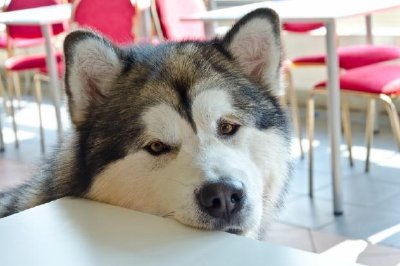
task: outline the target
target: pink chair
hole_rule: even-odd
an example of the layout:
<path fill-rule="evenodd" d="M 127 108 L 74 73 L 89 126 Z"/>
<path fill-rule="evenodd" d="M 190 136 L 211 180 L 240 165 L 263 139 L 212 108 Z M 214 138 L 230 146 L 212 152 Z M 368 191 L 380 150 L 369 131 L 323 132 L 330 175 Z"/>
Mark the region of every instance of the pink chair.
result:
<path fill-rule="evenodd" d="M 343 118 L 343 123 L 346 139 L 351 158 L 351 135 L 349 113 L 348 105 L 344 96 L 351 95 L 367 98 L 369 102 L 368 107 L 366 129 L 365 135 L 366 139 L 367 153 L 365 165 L 365 171 L 368 172 L 370 167 L 370 149 L 372 144 L 375 106 L 376 99 L 382 101 L 388 113 L 396 144 L 400 151 L 400 124 L 398 114 L 395 106 L 393 100 L 400 97 L 400 64 L 381 63 L 348 70 L 340 76 L 340 85 L 343 104 L 342 112 Z M 307 123 L 309 143 L 309 167 L 310 189 L 310 195 L 312 195 L 313 181 L 313 148 L 312 143 L 314 136 L 314 100 L 315 94 L 326 92 L 327 81 L 323 81 L 316 85 L 308 101 L 308 118 Z"/>
<path fill-rule="evenodd" d="M 152 0 L 152 14 L 155 24 L 158 36 L 162 40 L 180 41 L 185 40 L 205 40 L 205 33 L 204 24 L 201 22 L 184 22 L 180 20 L 181 17 L 191 13 L 202 12 L 206 10 L 203 0 L 187 0 L 183 1 L 177 0 Z"/>
<path fill-rule="evenodd" d="M 74 2 L 73 12 L 71 22 L 73 26 L 90 28 L 97 31 L 111 40 L 115 43 L 121 45 L 125 45 L 133 42 L 135 38 L 134 31 L 135 8 L 130 0 L 114 0 L 110 1 L 98 0 L 82 0 Z"/>
<path fill-rule="evenodd" d="M 73 2 L 73 9 L 70 23 L 72 28 L 78 28 L 80 27 L 89 28 L 98 32 L 113 41 L 115 44 L 123 46 L 134 42 L 135 38 L 134 31 L 135 8 L 130 0 L 114 0 L 110 1 L 102 0 L 78 0 Z M 48 70 L 44 65 L 34 77 L 35 93 L 38 102 L 39 112 L 40 127 L 41 145 L 43 151 L 44 149 L 44 134 L 42 125 L 41 104 L 41 81 L 49 81 Z M 62 61 L 60 60 L 58 67 L 58 74 L 61 79 L 64 72 L 64 66 Z"/>
<path fill-rule="evenodd" d="M 400 58 L 400 48 L 386 45 L 353 45 L 355 46 L 340 47 L 338 50 L 339 66 L 342 70 L 346 70 L 395 59 Z M 290 60 L 289 59 L 284 63 L 283 72 L 285 76 L 287 85 L 287 94 L 291 107 L 292 118 L 295 132 L 299 139 L 301 139 L 300 121 L 299 117 L 296 92 L 295 92 L 293 84 L 291 70 L 295 68 L 314 66 L 324 66 L 326 62 L 326 54 L 316 54 L 314 55 L 310 55 L 298 57 Z M 320 23 L 286 23 L 282 27 L 290 32 L 300 33 L 304 33 L 323 27 L 324 25 Z M 303 148 L 300 141 L 300 147 L 302 158 L 304 155 Z"/>
<path fill-rule="evenodd" d="M 21 26 L 10 26 L 11 31 L 13 36 L 9 36 L 6 32 L 6 34 L 0 34 L 0 49 L 7 49 L 11 53 L 14 48 L 24 48 L 38 45 L 44 43 L 44 39 L 40 37 L 36 38 L 25 38 L 26 34 L 25 34 L 27 30 L 30 31 L 33 29 L 31 27 Z M 48 1 L 44 1 L 40 0 L 36 1 L 23 1 L 11 1 L 7 7 L 2 12 L 7 12 L 12 11 L 34 7 L 43 5 L 44 6 L 49 4 Z M 20 31 L 24 32 L 22 35 L 18 36 Z"/>
<path fill-rule="evenodd" d="M 14 90 L 16 89 L 19 95 L 19 85 L 14 83 L 17 79 L 15 74 L 24 71 L 37 70 L 46 66 L 46 54 L 40 54 L 38 55 L 30 55 L 12 56 L 6 59 L 5 64 L 4 64 L 8 82 L 7 83 L 8 87 L 7 91 L 11 102 L 10 107 L 13 120 L 13 128 L 15 136 L 15 144 L 17 148 L 19 144 L 17 134 L 17 128 L 15 120 L 13 104 Z M 10 40 L 15 40 L 22 39 L 27 41 L 31 40 L 35 41 L 42 38 L 41 29 L 37 26 L 29 26 L 7 25 L 7 33 Z M 26 0 L 12 0 L 8 6 L 7 11 L 11 11 L 30 8 L 59 4 L 59 1 L 55 0 L 34 0 L 30 1 Z M 56 35 L 65 31 L 65 24 L 55 24 L 53 27 L 53 34 Z M 61 62 L 61 52 L 57 56 L 57 61 Z"/>

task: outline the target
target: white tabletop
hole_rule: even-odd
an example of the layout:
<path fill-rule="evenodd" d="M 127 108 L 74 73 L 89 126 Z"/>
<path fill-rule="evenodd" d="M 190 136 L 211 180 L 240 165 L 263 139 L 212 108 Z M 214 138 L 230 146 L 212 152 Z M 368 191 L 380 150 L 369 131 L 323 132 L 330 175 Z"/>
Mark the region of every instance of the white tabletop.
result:
<path fill-rule="evenodd" d="M 400 6 L 400 0 L 337 0 L 333 1 L 315 0 L 282 0 L 280 1 L 269 1 L 223 9 L 210 11 L 184 16 L 182 20 L 224 21 L 229 21 L 236 20 L 251 11 L 258 8 L 268 7 L 275 10 L 283 21 L 315 21 L 322 22 L 330 20 L 355 16 L 373 14 L 371 13 L 382 11 Z"/>
<path fill-rule="evenodd" d="M 4 218 L 0 220 L 0 260 L 2 265 L 69 265 L 97 265 L 233 265 L 278 265 L 282 266 L 343 265 L 356 265 L 338 262 L 324 256 L 273 245 L 226 233 L 205 231 L 198 230 L 184 226 L 172 220 L 86 200 L 66 198 L 59 200 Z"/>
<path fill-rule="evenodd" d="M 54 5 L 28 9 L 15 11 L 5 12 L 0 13 L 0 23 L 6 24 L 21 25 L 41 25 L 52 24 L 61 22 L 65 21 L 69 19 L 71 15 L 71 4 L 61 4 L 59 5 Z"/>

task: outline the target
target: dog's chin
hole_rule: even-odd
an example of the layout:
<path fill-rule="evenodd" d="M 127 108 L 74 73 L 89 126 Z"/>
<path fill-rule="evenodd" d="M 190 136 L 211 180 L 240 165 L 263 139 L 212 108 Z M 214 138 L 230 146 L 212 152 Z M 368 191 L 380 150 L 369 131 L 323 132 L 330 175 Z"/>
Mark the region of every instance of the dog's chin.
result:
<path fill-rule="evenodd" d="M 193 227 L 198 229 L 212 231 L 221 231 L 237 235 L 246 235 L 246 232 L 250 231 L 252 227 L 250 226 L 250 222 L 242 221 L 238 219 L 234 221 L 229 222 L 219 221 L 213 218 L 205 219 L 205 217 L 198 219 L 193 220 L 191 219 L 179 219 L 178 217 L 174 217 L 177 221 L 187 226 Z"/>

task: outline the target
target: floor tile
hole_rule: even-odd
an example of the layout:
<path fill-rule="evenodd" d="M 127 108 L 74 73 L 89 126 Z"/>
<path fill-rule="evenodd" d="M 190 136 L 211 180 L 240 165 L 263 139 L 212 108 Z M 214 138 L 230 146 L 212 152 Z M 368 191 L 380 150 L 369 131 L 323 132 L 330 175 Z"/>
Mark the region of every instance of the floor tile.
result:
<path fill-rule="evenodd" d="M 311 252 L 315 252 L 310 236 L 310 230 L 301 228 L 277 222 L 271 225 L 266 235 L 265 241 L 271 243 L 292 247 Z"/>
<path fill-rule="evenodd" d="M 347 240 L 349 238 L 342 236 L 336 235 L 314 230 L 312 231 L 311 232 L 311 239 L 315 248 L 315 252 L 317 253 L 321 253 Z"/>
<path fill-rule="evenodd" d="M 332 202 L 328 200 L 311 199 L 307 196 L 301 196 L 299 197 L 287 202 L 285 206 L 281 211 L 278 216 L 279 221 L 289 224 L 306 228 L 317 229 L 332 223 L 339 218 L 333 215 L 333 209 Z M 353 213 L 360 212 L 359 208 L 348 205 L 344 205 L 344 211 L 346 215 Z"/>
<path fill-rule="evenodd" d="M 400 215 L 400 193 L 381 201 L 379 205 L 381 209 L 388 210 L 386 211 L 391 212 L 396 213 Z"/>
<path fill-rule="evenodd" d="M 396 266 L 400 265 L 400 249 L 396 249 L 379 245 L 368 245 L 366 249 L 358 256 L 357 262 L 363 264 L 371 266 Z"/>
<path fill-rule="evenodd" d="M 367 239 L 378 234 L 379 233 L 384 231 L 387 229 L 400 224 L 400 215 L 391 214 L 374 209 L 373 210 L 365 208 L 357 208 L 355 212 L 346 214 L 335 219 L 335 222 L 325 226 L 320 229 L 321 231 L 345 236 L 356 239 Z M 400 248 L 400 242 L 398 247 Z"/>
<path fill-rule="evenodd" d="M 382 240 L 379 244 L 380 244 L 396 248 L 400 249 L 400 232 L 398 232 Z M 398 224 L 399 226 L 400 224 L 400 220 Z"/>
<path fill-rule="evenodd" d="M 343 198 L 345 203 L 354 204 L 367 207 L 376 205 L 381 202 L 395 195 L 400 193 L 400 186 L 395 186 L 392 184 L 383 182 L 379 182 L 368 177 L 370 176 L 359 173 L 350 178 L 343 180 L 342 184 L 343 190 Z M 316 193 L 316 197 L 322 199 L 332 199 L 332 195 L 331 186 L 325 188 L 317 190 Z"/>

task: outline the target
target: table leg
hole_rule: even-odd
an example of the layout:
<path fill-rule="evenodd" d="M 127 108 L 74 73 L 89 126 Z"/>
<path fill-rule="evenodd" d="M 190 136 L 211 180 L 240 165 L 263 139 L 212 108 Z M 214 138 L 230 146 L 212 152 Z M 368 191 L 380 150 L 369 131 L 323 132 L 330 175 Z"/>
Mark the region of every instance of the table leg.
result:
<path fill-rule="evenodd" d="M 367 43 L 369 44 L 373 44 L 373 40 L 372 25 L 372 19 L 371 15 L 366 15 L 365 19 L 366 27 L 366 33 Z"/>
<path fill-rule="evenodd" d="M 210 21 L 208 22 L 204 22 L 205 32 L 207 39 L 211 39 L 215 37 L 215 30 L 218 24 L 219 23 L 215 22 Z M 208 0 L 207 3 L 207 9 L 208 11 L 215 10 L 217 6 L 215 0 Z"/>
<path fill-rule="evenodd" d="M 56 117 L 57 121 L 57 125 L 59 140 L 62 141 L 63 139 L 63 130 L 60 109 L 60 88 L 57 71 L 57 66 L 55 54 L 54 49 L 51 42 L 52 30 L 52 25 L 41 25 L 42 36 L 43 35 L 45 39 L 46 57 L 46 63 L 50 77 L 50 88 L 51 94 L 55 108 Z"/>
<path fill-rule="evenodd" d="M 366 34 L 366 38 L 367 44 L 373 44 L 373 40 L 372 23 L 372 17 L 370 14 L 365 16 Z M 374 133 L 379 133 L 379 121 L 378 117 L 379 111 L 375 112 L 374 113 Z M 375 109 L 378 110 L 378 109 L 379 108 Z M 377 103 L 378 105 L 378 102 Z"/>
<path fill-rule="evenodd" d="M 331 156 L 332 179 L 333 193 L 334 215 L 340 215 L 343 213 L 343 205 L 341 179 L 340 154 L 341 124 L 340 117 L 340 100 L 339 77 L 339 67 L 336 40 L 337 42 L 336 29 L 336 24 L 334 20 L 326 22 L 326 39 L 328 79 L 328 104 L 327 108 L 328 114 L 328 127 L 330 134 Z"/>

